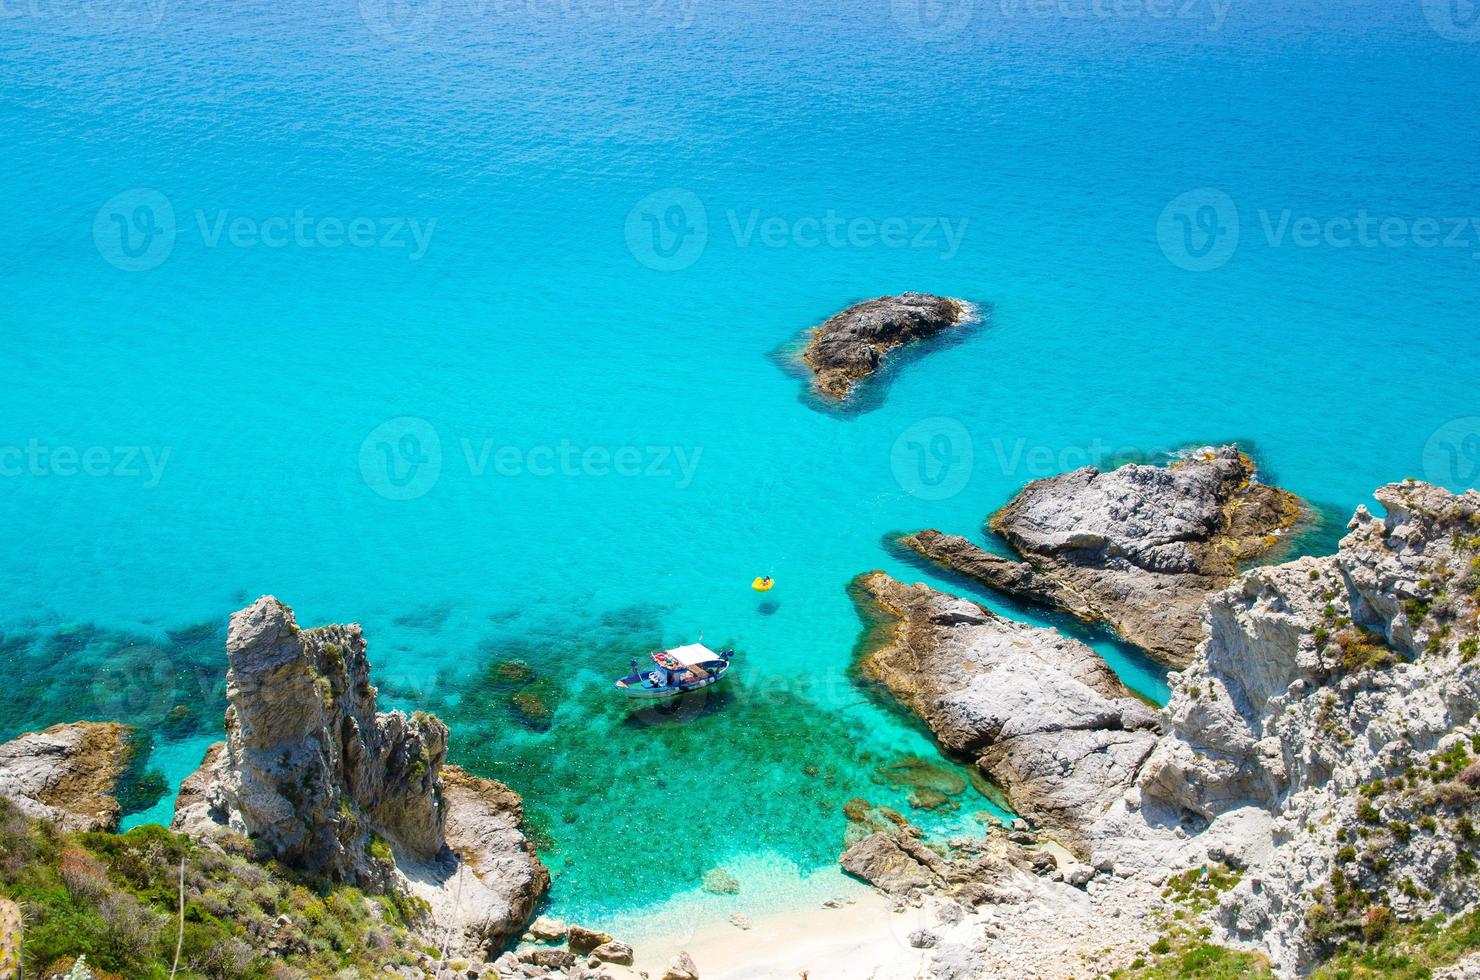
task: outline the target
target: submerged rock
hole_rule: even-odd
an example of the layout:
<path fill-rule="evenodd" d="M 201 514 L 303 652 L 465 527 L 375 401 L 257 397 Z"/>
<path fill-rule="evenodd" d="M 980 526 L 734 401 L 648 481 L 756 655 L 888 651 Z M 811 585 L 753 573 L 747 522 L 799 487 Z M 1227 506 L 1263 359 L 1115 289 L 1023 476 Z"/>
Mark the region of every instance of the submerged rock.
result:
<path fill-rule="evenodd" d="M 857 383 L 878 370 L 888 352 L 905 344 L 933 336 L 961 322 L 967 316 L 967 307 L 962 301 L 920 293 L 905 293 L 897 296 L 881 297 L 857 304 L 837 314 L 812 331 L 802 359 L 813 372 L 814 389 L 827 398 L 841 400 L 846 399 Z"/>
<path fill-rule="evenodd" d="M 701 887 L 707 893 L 718 895 L 731 895 L 738 894 L 741 889 L 741 883 L 734 875 L 722 868 L 715 868 L 705 873 Z"/>
<path fill-rule="evenodd" d="M 1200 612 L 1205 597 L 1231 583 L 1241 565 L 1269 553 L 1304 514 L 1301 502 L 1293 494 L 1256 481 L 1254 463 L 1234 446 L 1198 449 L 1165 467 L 1131 464 L 1104 473 L 1091 466 L 1031 483 L 990 519 L 990 529 L 1003 537 L 1024 559 L 1023 563 L 993 555 L 963 539 L 928 529 L 901 542 L 924 556 L 1009 595 L 1058 608 L 1085 620 L 1105 623 L 1160 662 L 1179 668 L 1189 663 L 1202 635 Z"/>
<path fill-rule="evenodd" d="M 916 756 L 906 756 L 877 768 L 876 773 L 885 782 L 919 791 L 925 791 L 948 796 L 960 795 L 967 787 L 967 780 L 957 773 Z"/>
<path fill-rule="evenodd" d="M 1058 835 L 1066 845 L 1084 850 L 1083 831 L 1133 784 L 1157 740 L 1156 713 L 1131 696 L 1094 650 L 1055 631 L 1006 620 L 975 604 L 919 585 L 907 586 L 878 571 L 860 578 L 863 590 L 892 621 L 882 642 L 866 653 L 860 667 L 919 715 L 948 749 L 971 756 L 986 774 L 1005 789 L 1014 808 Z"/>
<path fill-rule="evenodd" d="M 357 625 L 299 629 L 289 608 L 270 596 L 232 616 L 228 634 L 227 741 L 211 747 L 202 766 L 181 788 L 173 828 L 204 840 L 228 831 L 247 835 L 274 858 L 314 874 L 378 890 L 408 890 L 427 900 L 439 921 L 462 923 L 468 943 L 497 945 L 519 931 L 550 880 L 520 826 L 522 811 L 518 795 L 500 784 L 445 767 L 447 727 L 431 715 L 378 712 L 363 635 Z"/>
<path fill-rule="evenodd" d="M 851 798 L 842 806 L 846 822 L 844 846 L 848 848 L 869 836 L 878 833 L 889 834 L 906 825 L 907 821 L 898 811 L 886 806 L 874 806 L 864 799 L 858 798 Z"/>
<path fill-rule="evenodd" d="M 118 826 L 121 810 L 115 794 L 120 781 L 132 762 L 135 750 L 131 730 L 121 724 L 82 722 L 55 726 L 41 732 L 25 734 L 0 746 L 0 796 L 13 801 L 21 812 L 31 817 L 47 820 L 63 831 L 114 831 Z"/>

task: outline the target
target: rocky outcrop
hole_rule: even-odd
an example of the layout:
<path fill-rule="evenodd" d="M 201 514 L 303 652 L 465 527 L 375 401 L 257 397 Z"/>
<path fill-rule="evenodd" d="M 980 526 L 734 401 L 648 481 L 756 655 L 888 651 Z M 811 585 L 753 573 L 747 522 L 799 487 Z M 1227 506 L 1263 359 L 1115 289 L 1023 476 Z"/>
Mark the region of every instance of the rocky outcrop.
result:
<path fill-rule="evenodd" d="M 83 722 L 54 726 L 43 731 L 25 734 L 0 746 L 0 796 L 14 802 L 22 813 L 34 818 L 45 819 L 64 831 L 115 831 L 120 820 L 120 805 L 112 794 L 134 758 L 134 746 L 129 728 L 120 724 Z"/>
<path fill-rule="evenodd" d="M 812 372 L 814 389 L 824 397 L 840 401 L 847 398 L 857 384 L 878 370 L 888 352 L 909 343 L 931 337 L 962 322 L 968 316 L 968 307 L 959 300 L 919 293 L 905 293 L 897 296 L 881 297 L 854 305 L 837 314 L 812 331 L 802 359 Z"/>
<path fill-rule="evenodd" d="M 1329 942 L 1358 933 L 1371 913 L 1411 920 L 1466 907 L 1480 888 L 1471 856 L 1474 808 L 1480 801 L 1480 770 L 1469 780 L 1465 770 L 1480 753 L 1480 643 L 1475 625 L 1480 592 L 1480 493 L 1457 496 L 1424 483 L 1384 486 L 1375 495 L 1387 512 L 1381 519 L 1360 508 L 1336 555 L 1252 570 L 1208 602 L 1208 634 L 1197 661 L 1178 678 L 1165 714 L 1171 731 L 1148 762 L 1143 779 L 1143 815 L 1168 806 L 1186 827 L 1229 838 L 1231 858 L 1249 867 L 1218 913 L 1228 938 L 1261 946 L 1286 970 L 1301 970 L 1316 960 Z"/>
<path fill-rule="evenodd" d="M 874 833 L 848 848 L 839 859 L 844 870 L 868 882 L 887 894 L 896 894 L 943 884 L 944 860 L 922 842 L 914 827 L 903 827 L 892 833 Z"/>
<path fill-rule="evenodd" d="M 377 712 L 377 691 L 370 683 L 365 640 L 357 625 L 300 630 L 289 607 L 267 596 L 232 616 L 228 634 L 227 741 L 211 747 L 200 770 L 187 780 L 177 801 L 174 829 L 205 839 L 227 830 L 248 836 L 271 857 L 320 876 L 378 890 L 409 890 L 429 901 L 437 921 L 471 946 L 497 946 L 520 930 L 550 880 L 520 826 L 522 811 L 518 796 L 502 785 L 445 766 L 447 728 L 433 716 Z"/>
<path fill-rule="evenodd" d="M 1010 503 L 993 515 L 988 525 L 1025 559 L 1021 563 L 987 553 L 964 539 L 927 530 L 902 541 L 922 555 L 1007 594 L 1059 608 L 1089 622 L 1103 622 L 1161 662 L 1178 668 L 1189 663 L 1202 636 L 1200 612 L 1204 598 L 1231 583 L 1242 565 L 1269 554 L 1300 519 L 1304 508 L 1291 493 L 1257 482 L 1253 462 L 1233 446 L 1194 450 L 1166 467 L 1130 464 L 1105 473 L 1090 466 L 1028 484 Z"/>
<path fill-rule="evenodd" d="M 863 674 L 880 682 L 924 720 L 945 747 L 971 757 L 990 778 L 1005 788 L 1013 808 L 1058 836 L 1067 846 L 1084 851 L 1084 830 L 1134 783 L 1158 739 L 1156 713 L 1130 695 L 1105 662 L 1090 647 L 1056 632 L 1004 619 L 976 604 L 919 585 L 907 586 L 878 571 L 860 578 L 858 588 L 888 619 L 859 663 Z"/>

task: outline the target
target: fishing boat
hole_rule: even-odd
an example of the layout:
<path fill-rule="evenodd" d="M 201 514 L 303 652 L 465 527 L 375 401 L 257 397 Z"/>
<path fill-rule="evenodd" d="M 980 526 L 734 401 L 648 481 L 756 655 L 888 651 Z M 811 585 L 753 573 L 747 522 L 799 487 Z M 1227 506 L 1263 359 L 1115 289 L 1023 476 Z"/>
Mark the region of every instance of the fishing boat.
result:
<path fill-rule="evenodd" d="M 673 697 L 717 683 L 729 672 L 733 650 L 717 652 L 711 650 L 702 644 L 696 643 L 652 653 L 651 657 L 656 667 L 644 672 L 636 658 L 631 661 L 631 672 L 615 682 L 615 687 L 629 697 L 636 699 L 659 699 Z"/>

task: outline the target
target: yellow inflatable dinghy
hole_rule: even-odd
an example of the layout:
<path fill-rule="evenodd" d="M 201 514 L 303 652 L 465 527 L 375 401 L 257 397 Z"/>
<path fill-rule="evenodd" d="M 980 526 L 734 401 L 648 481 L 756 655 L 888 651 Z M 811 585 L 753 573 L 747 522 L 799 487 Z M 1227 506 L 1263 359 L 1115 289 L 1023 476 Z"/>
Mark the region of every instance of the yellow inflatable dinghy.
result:
<path fill-rule="evenodd" d="M 752 587 L 755 591 L 762 592 L 766 592 L 771 590 L 775 583 L 774 579 L 769 576 L 755 578 L 752 583 Z"/>

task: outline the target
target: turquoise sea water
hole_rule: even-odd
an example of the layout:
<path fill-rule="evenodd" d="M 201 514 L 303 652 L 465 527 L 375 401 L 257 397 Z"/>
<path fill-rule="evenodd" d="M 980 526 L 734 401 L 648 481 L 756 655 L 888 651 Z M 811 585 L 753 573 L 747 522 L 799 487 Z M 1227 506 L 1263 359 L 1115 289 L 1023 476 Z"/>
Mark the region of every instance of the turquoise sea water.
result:
<path fill-rule="evenodd" d="M 609 918 L 693 888 L 708 868 L 783 865 L 802 875 L 834 863 L 849 796 L 908 808 L 908 758 L 930 759 L 932 783 L 958 790 L 962 773 L 900 712 L 848 680 L 861 625 L 846 585 L 872 567 L 959 589 L 895 554 L 885 535 L 930 526 L 982 538 L 981 521 L 1031 477 L 1209 442 L 1241 439 L 1280 483 L 1344 519 L 1378 484 L 1412 475 L 1466 487 L 1480 466 L 1476 309 L 1480 294 L 1480 131 L 1473 124 L 1480 30 L 1444 3 L 1128 4 L 665 2 L 186 3 L 175 0 L 40 0 L 0 7 L 1 214 L 0 383 L 0 736 L 77 717 L 121 718 L 154 731 L 153 763 L 178 782 L 219 729 L 225 616 L 263 592 L 291 603 L 303 624 L 361 621 L 382 690 L 394 705 L 435 710 L 453 725 L 454 758 L 523 792 L 555 875 L 557 909 Z M 912 288 L 963 297 L 980 306 L 981 324 L 958 342 L 902 365 L 847 415 L 818 410 L 784 360 L 799 333 L 854 300 Z M 702 636 L 740 650 L 736 678 L 678 716 L 631 716 L 604 691 L 632 655 Z M 1166 696 L 1161 673 L 1103 636 L 1088 636 L 1131 685 L 1153 700 Z M 968 787 L 945 812 L 909 811 L 938 832 L 971 827 L 990 804 Z M 694 845 L 655 862 L 650 848 L 675 826 L 702 830 Z M 780 585 L 763 598 L 748 583 L 768 572 Z M 131 819 L 164 818 L 169 799 Z M 1304 546 L 1329 547 L 1333 525 Z"/>

